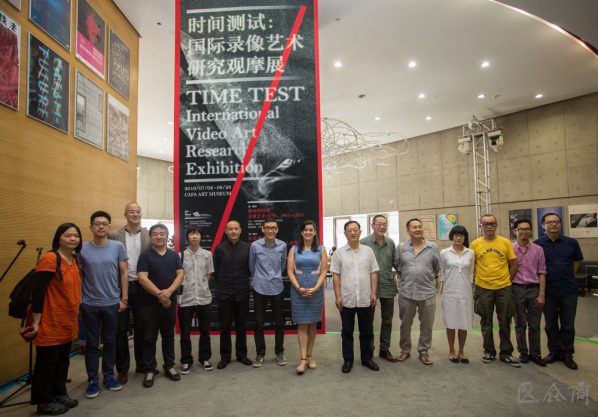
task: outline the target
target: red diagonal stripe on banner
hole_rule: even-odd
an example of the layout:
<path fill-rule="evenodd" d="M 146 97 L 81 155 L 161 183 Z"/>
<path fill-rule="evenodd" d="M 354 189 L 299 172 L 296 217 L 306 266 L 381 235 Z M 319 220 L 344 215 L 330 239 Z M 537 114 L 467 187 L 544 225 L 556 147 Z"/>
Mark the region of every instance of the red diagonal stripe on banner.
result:
<path fill-rule="evenodd" d="M 275 96 L 280 80 L 292 49 L 292 43 L 293 39 L 297 34 L 306 11 L 306 5 L 301 5 L 295 20 L 290 34 L 287 40 L 280 64 L 274 76 L 271 84 L 269 88 L 267 97 L 262 106 L 261 112 L 249 144 L 239 172 L 228 200 L 211 248 L 213 253 L 216 246 L 221 242 L 225 227 L 228 220 L 241 187 L 247 165 L 250 161 L 252 156 L 272 101 Z"/>

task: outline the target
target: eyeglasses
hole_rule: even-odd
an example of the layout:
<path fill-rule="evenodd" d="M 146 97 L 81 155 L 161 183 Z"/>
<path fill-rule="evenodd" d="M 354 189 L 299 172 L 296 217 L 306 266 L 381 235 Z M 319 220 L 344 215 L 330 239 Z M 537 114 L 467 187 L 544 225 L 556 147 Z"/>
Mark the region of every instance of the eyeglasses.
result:
<path fill-rule="evenodd" d="M 497 222 L 485 222 L 480 224 L 484 227 L 495 227 L 497 226 Z"/>
<path fill-rule="evenodd" d="M 554 220 L 552 221 L 545 221 L 544 224 L 551 225 L 557 225 L 561 223 L 559 220 Z"/>
<path fill-rule="evenodd" d="M 278 227 L 276 226 L 263 226 L 263 229 L 266 231 L 274 231 L 278 230 Z"/>
<path fill-rule="evenodd" d="M 100 228 L 106 228 L 110 226 L 110 223 L 104 222 L 94 222 L 91 224 L 95 227 Z"/>
<path fill-rule="evenodd" d="M 516 230 L 519 232 L 525 233 L 527 232 L 531 232 L 531 228 L 517 228 Z"/>

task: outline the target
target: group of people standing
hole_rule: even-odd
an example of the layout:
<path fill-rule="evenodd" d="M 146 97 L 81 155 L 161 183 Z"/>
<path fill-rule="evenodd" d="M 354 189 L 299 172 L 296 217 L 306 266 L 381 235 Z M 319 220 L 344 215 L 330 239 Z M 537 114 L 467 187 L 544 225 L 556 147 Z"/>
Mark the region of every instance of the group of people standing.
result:
<path fill-rule="evenodd" d="M 235 220 L 227 221 L 224 239 L 212 253 L 201 248 L 201 230 L 193 225 L 185 229 L 188 246 L 180 255 L 167 248 L 168 228 L 158 223 L 148 230 L 141 227 L 141 208 L 133 201 L 125 207 L 126 226 L 110 234 L 111 215 L 100 210 L 90 216 L 91 241 L 83 243 L 79 226 L 67 222 L 56 229 L 52 249 L 38 261 L 32 294 L 31 333 L 37 352 L 31 399 L 39 414 L 58 415 L 79 404 L 67 394 L 66 387 L 71 342 L 78 334 L 77 316 L 80 310 L 85 338 L 85 364 L 88 377 L 87 398 L 95 398 L 100 394 L 99 343 L 103 341 L 102 384 L 108 391 L 119 391 L 127 382 L 131 362 L 128 343 L 129 318 L 133 315 L 135 372 L 144 374 L 143 387 L 152 387 L 157 373 L 156 342 L 161 335 L 164 374 L 174 382 L 192 370 L 191 326 L 196 317 L 200 331 L 198 361 L 203 370 L 212 371 L 210 332 L 212 287 L 217 298 L 221 356 L 216 368 L 225 369 L 232 360 L 231 330 L 234 321 L 236 361 L 259 369 L 264 363 L 266 352 L 264 333 L 267 307 L 271 308 L 275 333 L 275 360 L 280 367 L 287 364 L 284 353 L 283 276 L 285 268 L 291 284 L 292 320 L 297 326 L 300 359 L 295 371 L 299 374 L 317 367 L 313 354 L 317 324 L 322 316 L 324 284 L 329 260 L 325 249 L 319 244 L 316 222 L 308 220 L 301 224 L 299 242 L 287 251 L 287 244 L 276 238 L 279 228 L 276 219 L 266 219 L 261 226 L 264 237 L 249 244 L 241 240 L 241 224 Z M 460 225 L 450 231 L 451 246 L 439 252 L 437 245 L 424 238 L 422 221 L 414 217 L 405 224 L 409 239 L 396 246 L 386 235 L 389 221 L 382 214 L 373 217 L 372 234 L 360 240 L 362 227 L 354 220 L 343 225 L 348 244 L 334 252 L 331 264 L 336 304 L 342 320 L 342 373 L 349 373 L 354 365 L 353 332 L 357 315 L 362 365 L 375 371 L 373 319 L 378 299 L 381 308 L 380 357 L 392 362 L 403 362 L 411 355 L 411 329 L 416 312 L 421 325 L 417 350 L 420 361 L 429 366 L 437 291 L 443 294 L 442 314 L 447 333 L 451 362 L 469 363 L 464 351 L 467 331 L 473 327 L 473 311 L 480 316 L 484 345 L 483 363 L 493 362 L 497 354 L 491 329 L 495 307 L 499 324 L 499 359 L 513 367 L 531 360 L 542 366 L 561 359 L 569 369 L 578 368 L 573 359 L 574 324 L 577 296 L 574 274 L 583 258 L 577 240 L 560 235 L 560 217 L 550 212 L 541 219 L 546 235 L 534 243 L 530 242 L 532 222 L 520 219 L 515 225 L 516 244 L 496 234 L 496 217 L 489 214 L 479 219 L 483 234 L 468 247 L 468 231 Z M 254 301 L 256 358 L 252 361 L 247 356 L 246 326 L 251 293 Z M 390 353 L 394 300 L 397 294 L 401 325 L 398 357 Z M 539 325 L 543 307 L 549 352 L 545 359 L 540 356 Z M 180 330 L 180 373 L 175 367 L 174 336 L 178 305 Z M 514 359 L 509 329 L 514 315 L 519 357 Z M 529 327 L 529 349 L 526 340 L 526 327 Z M 457 335 L 458 351 L 453 347 Z"/>
<path fill-rule="evenodd" d="M 514 243 L 496 234 L 497 220 L 493 214 L 483 215 L 479 221 L 483 234 L 469 245 L 468 231 L 462 226 L 454 226 L 448 235 L 452 245 L 440 252 L 436 244 L 425 239 L 422 221 L 414 217 L 406 222 L 406 229 L 409 239 L 396 245 L 386 234 L 388 222 L 384 215 L 373 216 L 371 235 L 360 240 L 361 228 L 357 221 L 348 221 L 344 227 L 347 245 L 335 251 L 331 264 L 337 307 L 340 311 L 342 322 L 343 357 L 342 373 L 349 373 L 353 366 L 353 335 L 355 314 L 358 318 L 362 365 L 376 372 L 380 367 L 373 361 L 374 351 L 373 317 L 376 304 L 380 299 L 381 321 L 379 356 L 391 362 L 403 362 L 411 356 L 411 329 L 416 312 L 420 323 L 420 333 L 417 348 L 419 359 L 425 366 L 434 364 L 429 354 L 431 346 L 437 294 L 442 294 L 442 316 L 447 336 L 450 362 L 469 364 L 464 349 L 468 330 L 474 327 L 474 313 L 480 316 L 484 353 L 481 361 L 491 364 L 497 356 L 492 327 L 495 308 L 499 326 L 499 360 L 513 367 L 532 361 L 541 366 L 561 360 L 569 369 L 577 369 L 574 354 L 574 325 L 578 292 L 575 275 L 583 256 L 577 240 L 561 235 L 561 219 L 557 213 L 546 213 L 541 220 L 545 235 L 532 243 L 532 221 L 527 219 L 519 219 L 513 226 L 518 240 Z M 397 294 L 400 320 L 400 352 L 396 357 L 390 352 L 394 299 Z M 544 311 L 549 354 L 542 358 L 540 348 L 540 323 Z M 519 358 L 514 358 L 510 336 L 511 322 L 514 317 Z M 455 337 L 459 342 L 455 351 Z"/>

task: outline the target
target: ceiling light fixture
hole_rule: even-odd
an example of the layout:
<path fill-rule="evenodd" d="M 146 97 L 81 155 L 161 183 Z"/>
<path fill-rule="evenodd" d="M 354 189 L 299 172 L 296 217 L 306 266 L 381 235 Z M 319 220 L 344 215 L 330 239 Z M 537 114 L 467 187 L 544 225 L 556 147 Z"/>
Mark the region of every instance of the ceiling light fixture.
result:
<path fill-rule="evenodd" d="M 415 68 L 417 65 L 416 61 L 412 60 L 410 62 L 409 60 L 408 67 L 411 68 Z"/>
<path fill-rule="evenodd" d="M 423 93 L 419 93 L 418 97 L 419 99 L 423 99 L 426 98 L 426 94 L 422 92 Z"/>
<path fill-rule="evenodd" d="M 380 116 L 376 116 L 375 119 L 377 121 L 379 121 L 380 120 Z"/>
<path fill-rule="evenodd" d="M 341 68 L 343 65 L 344 64 L 340 61 L 338 60 L 334 62 L 334 67 L 339 68 Z"/>
<path fill-rule="evenodd" d="M 429 121 L 433 118 L 429 115 L 425 117 L 426 121 Z"/>
<path fill-rule="evenodd" d="M 484 99 L 486 97 L 484 93 L 480 93 L 477 97 L 479 98 L 477 99 Z"/>
<path fill-rule="evenodd" d="M 174 122 L 170 121 L 169 120 L 168 125 L 173 125 L 173 123 Z"/>
<path fill-rule="evenodd" d="M 488 61 L 483 61 L 481 65 L 481 68 L 488 68 L 490 66 L 490 62 Z"/>
<path fill-rule="evenodd" d="M 539 93 L 535 95 L 536 100 L 537 99 L 540 99 L 544 97 L 545 96 L 541 93 Z"/>

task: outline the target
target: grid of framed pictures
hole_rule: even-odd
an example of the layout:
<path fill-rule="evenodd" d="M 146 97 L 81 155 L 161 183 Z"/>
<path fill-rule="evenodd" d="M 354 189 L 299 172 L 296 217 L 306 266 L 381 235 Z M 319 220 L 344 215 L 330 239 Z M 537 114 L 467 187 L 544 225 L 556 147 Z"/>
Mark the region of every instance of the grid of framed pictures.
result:
<path fill-rule="evenodd" d="M 92 77 L 96 76 L 105 81 L 127 101 L 130 96 L 130 49 L 113 28 L 108 28 L 105 20 L 92 6 L 88 0 L 29 0 L 28 18 L 61 47 L 54 46 L 34 31 L 27 33 L 27 92 L 26 113 L 29 117 L 68 134 L 70 126 L 70 114 L 71 92 L 73 92 L 73 136 L 78 139 L 121 159 L 129 160 L 129 109 L 126 103 L 110 94 Z M 0 96 L 0 104 L 19 111 L 19 89 L 21 30 L 20 13 L 14 10 L 8 13 L 0 8 Z M 87 74 L 85 69 L 71 71 L 72 53 L 90 70 Z M 73 12 L 73 3 L 76 3 L 75 18 L 76 27 L 74 52 L 71 48 L 71 32 Z M 21 0 L 7 0 L 16 10 L 21 11 Z"/>

